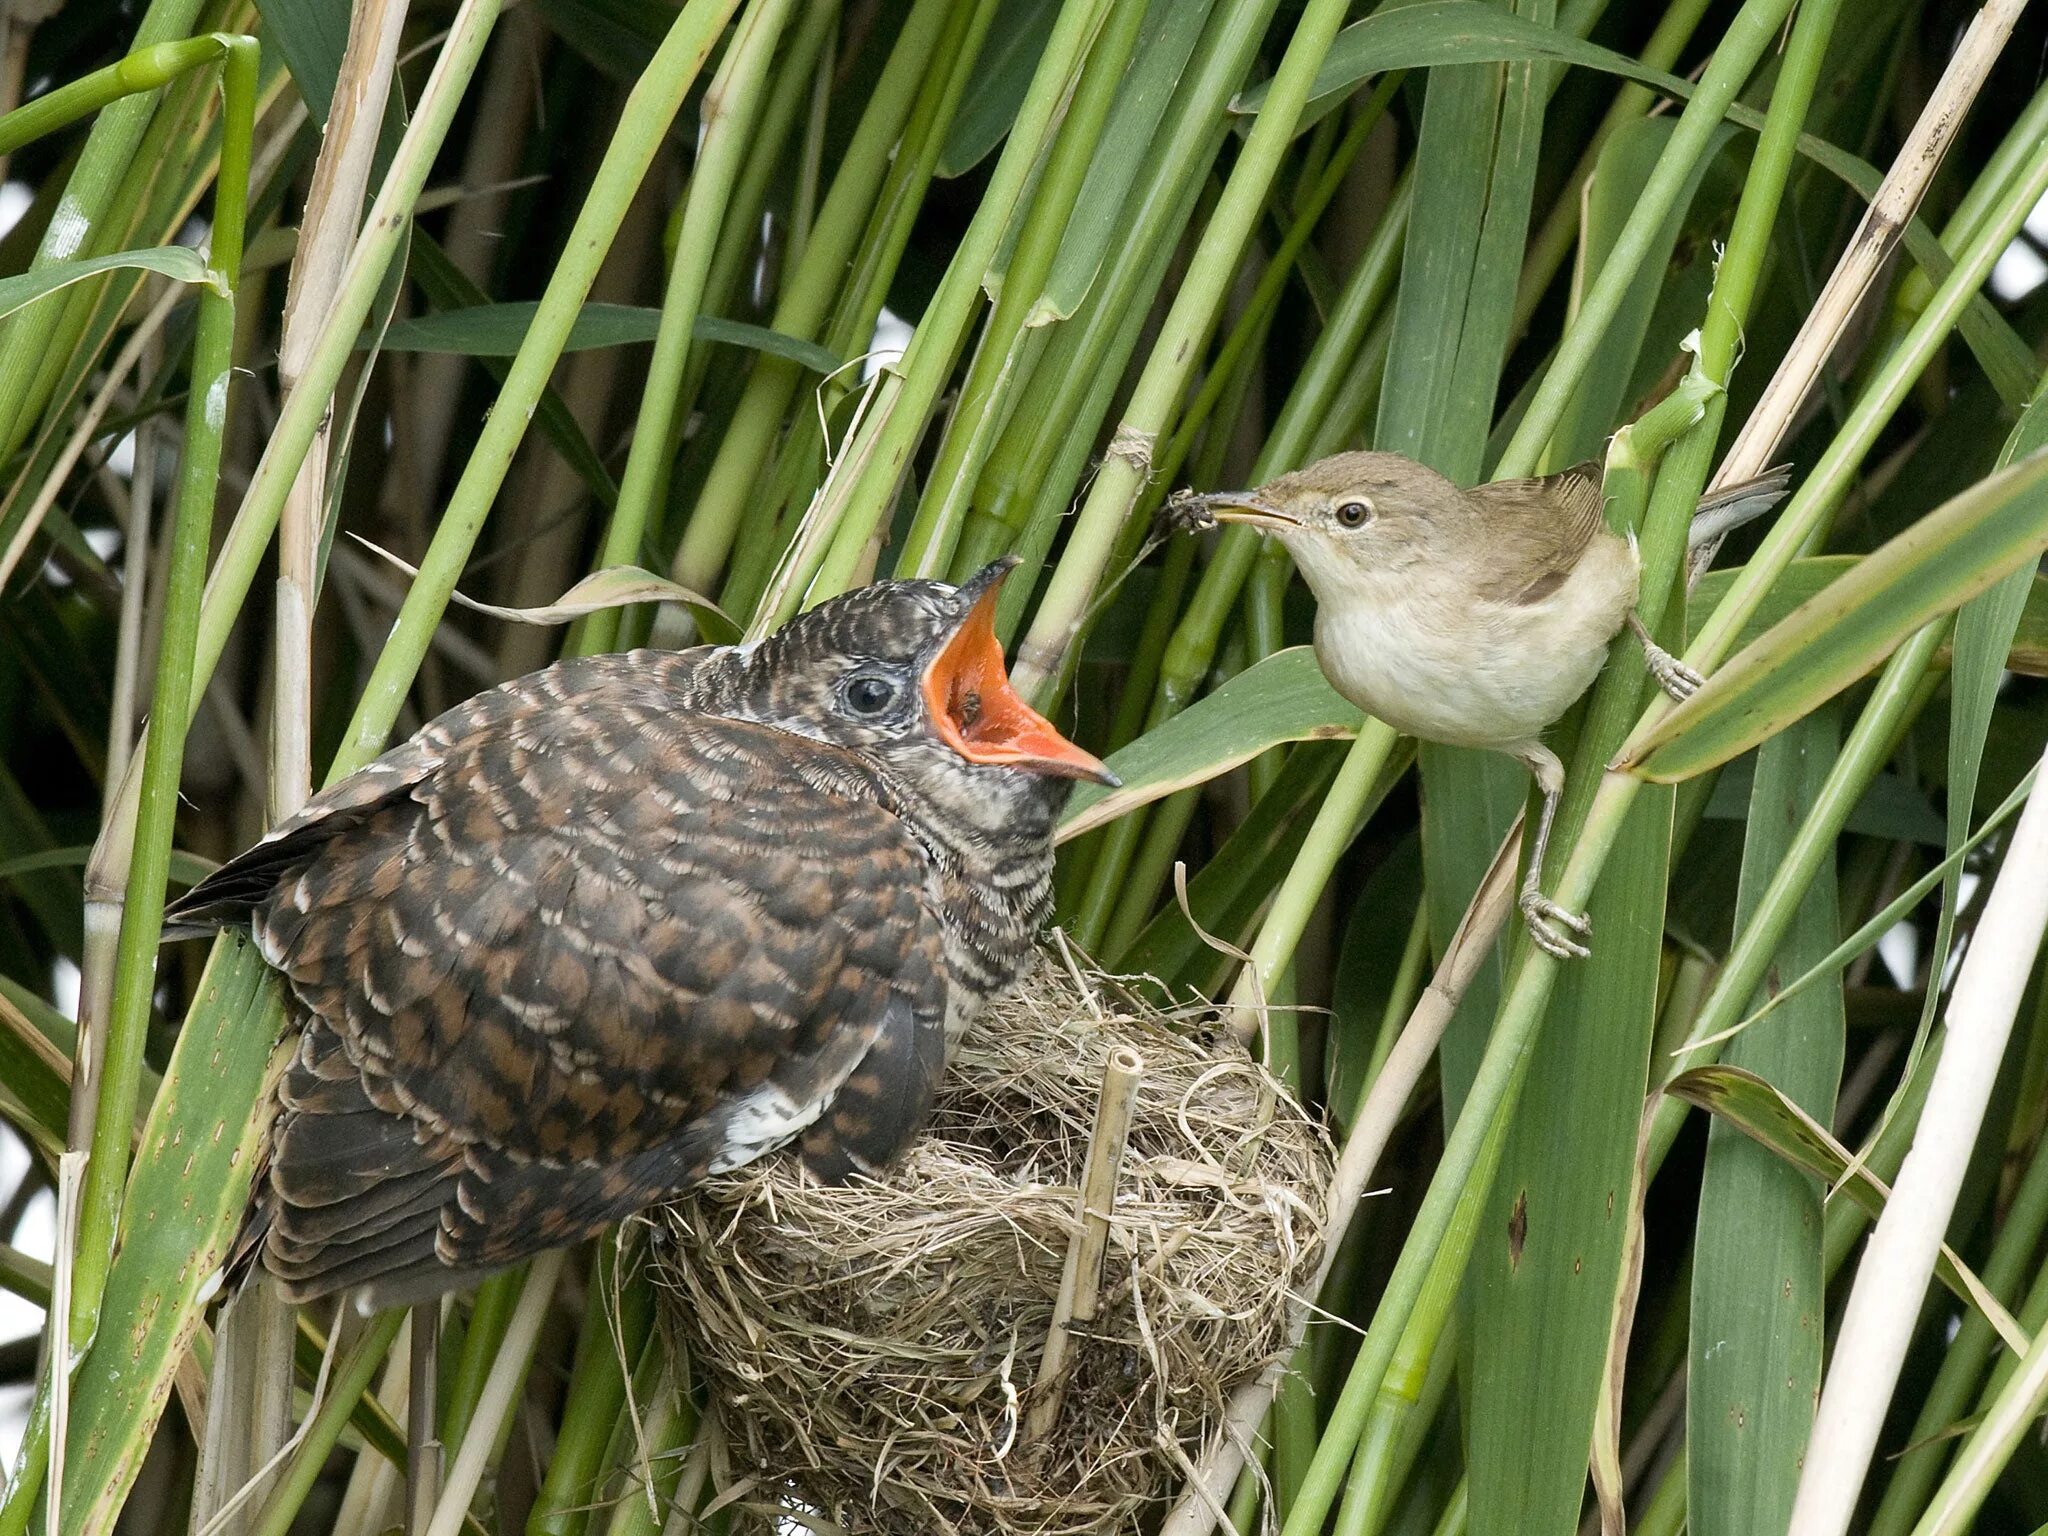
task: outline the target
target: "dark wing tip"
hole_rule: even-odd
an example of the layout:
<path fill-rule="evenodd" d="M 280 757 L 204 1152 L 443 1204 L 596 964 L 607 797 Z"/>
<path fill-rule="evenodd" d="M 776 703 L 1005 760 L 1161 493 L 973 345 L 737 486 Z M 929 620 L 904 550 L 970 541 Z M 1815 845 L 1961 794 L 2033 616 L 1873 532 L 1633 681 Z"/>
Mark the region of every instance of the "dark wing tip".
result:
<path fill-rule="evenodd" d="M 165 941 L 208 936 L 217 929 L 245 926 L 283 881 L 319 855 L 330 841 L 362 825 L 395 799 L 411 792 L 411 778 L 355 776 L 337 789 L 365 782 L 356 797 L 337 805 L 318 797 L 278 830 L 220 865 L 200 882 L 166 905 L 162 937 Z"/>

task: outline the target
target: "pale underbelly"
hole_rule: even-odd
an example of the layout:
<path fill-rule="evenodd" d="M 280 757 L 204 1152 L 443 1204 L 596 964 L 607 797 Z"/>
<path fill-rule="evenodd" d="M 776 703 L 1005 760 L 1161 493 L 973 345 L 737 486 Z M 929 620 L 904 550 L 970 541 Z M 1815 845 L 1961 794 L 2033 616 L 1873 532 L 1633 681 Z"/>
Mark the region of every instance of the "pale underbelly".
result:
<path fill-rule="evenodd" d="M 1316 650 L 1324 671 L 1338 692 L 1400 732 L 1447 745 L 1507 748 L 1537 738 L 1587 690 L 1606 658 L 1608 636 L 1585 624 L 1544 622 L 1545 615 L 1530 614 L 1527 622 L 1474 627 L 1480 633 L 1451 637 L 1389 619 L 1382 611 L 1358 612 L 1336 621 L 1326 608 L 1316 623 Z"/>

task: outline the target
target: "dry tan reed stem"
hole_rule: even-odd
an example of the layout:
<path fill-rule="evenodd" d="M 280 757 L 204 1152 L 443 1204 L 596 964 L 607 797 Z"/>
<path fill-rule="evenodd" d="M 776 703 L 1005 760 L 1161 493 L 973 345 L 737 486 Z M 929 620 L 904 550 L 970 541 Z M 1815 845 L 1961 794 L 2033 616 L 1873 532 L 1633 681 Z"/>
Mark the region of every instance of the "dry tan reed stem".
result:
<path fill-rule="evenodd" d="M 295 389 L 332 300 L 358 230 L 407 7 L 406 0 L 353 0 L 347 39 L 302 216 L 285 299 L 279 360 L 280 390 Z M 215 1366 L 216 1389 L 210 1392 L 194 1511 L 194 1529 L 234 1536 L 253 1529 L 281 1452 L 293 1436 L 293 1357 L 298 1312 L 272 1286 L 260 1282 L 246 1288 L 221 1317 Z M 273 653 L 273 704 L 268 758 L 266 819 L 272 826 L 297 812 L 311 793 L 312 626 L 317 560 L 325 503 L 329 423 L 322 424 L 288 495 L 280 517 Z"/>
<path fill-rule="evenodd" d="M 1065 1386 L 1072 1322 L 1091 1322 L 1095 1316 L 1103 1263 L 1143 1060 L 1134 1049 L 1120 1045 L 1106 1062 L 1080 1188 L 1076 1228 L 1066 1253 L 1064 1270 L 1036 1382 L 1037 1394 L 1022 1431 L 1025 1442 L 1038 1441 L 1057 1421 Z"/>
<path fill-rule="evenodd" d="M 425 1536 L 459 1536 L 472 1498 L 480 1484 L 501 1428 L 515 1407 L 531 1361 L 539 1332 L 564 1268 L 567 1250 L 556 1249 L 543 1253 L 531 1263 L 502 1344 L 436 1502 Z M 417 1327 L 420 1314 L 416 1309 L 413 1319 Z"/>
<path fill-rule="evenodd" d="M 1722 489 L 1761 473 L 1774 457 L 1827 360 L 1839 342 L 1915 212 L 2027 0 L 1988 0 L 1971 22 L 1831 276 L 1722 463 L 1710 489 Z"/>
<path fill-rule="evenodd" d="M 66 1464 L 69 1400 L 73 1350 L 69 1329 L 79 1201 L 87 1157 L 83 1150 L 69 1150 L 59 1156 L 56 1171 L 56 1233 L 53 1254 L 53 1280 L 50 1306 L 49 1369 L 52 1384 L 49 1453 L 45 1503 L 47 1536 L 61 1536 L 63 1471 Z"/>
<path fill-rule="evenodd" d="M 403 1528 L 407 1536 L 418 1536 L 427 1529 L 440 1494 L 443 1464 L 443 1447 L 437 1433 L 438 1415 L 438 1358 L 441 1312 L 439 1300 L 413 1305 L 405 1325 L 409 1332 L 407 1363 L 407 1444 Z"/>
<path fill-rule="evenodd" d="M 1245 1463 L 1246 1453 L 1263 1422 L 1305 1331 L 1318 1295 L 1380 1158 L 1462 997 L 1494 946 L 1511 908 L 1514 876 L 1519 859 L 1520 822 L 1502 845 L 1461 920 L 1428 987 L 1417 1002 L 1360 1109 L 1332 1176 L 1324 1220 L 1324 1247 L 1314 1279 L 1294 1303 L 1289 1333 L 1291 1349 L 1233 1394 L 1223 1425 L 1162 1527 L 1160 1536 L 1208 1536 Z"/>
<path fill-rule="evenodd" d="M 299 385 L 358 232 L 407 8 L 407 0 L 354 0 L 347 43 L 313 173 L 288 282 L 278 363 L 281 393 Z M 274 823 L 295 813 L 311 793 L 311 627 L 326 490 L 331 417 L 322 423 L 290 489 L 280 515 L 269 818 Z"/>

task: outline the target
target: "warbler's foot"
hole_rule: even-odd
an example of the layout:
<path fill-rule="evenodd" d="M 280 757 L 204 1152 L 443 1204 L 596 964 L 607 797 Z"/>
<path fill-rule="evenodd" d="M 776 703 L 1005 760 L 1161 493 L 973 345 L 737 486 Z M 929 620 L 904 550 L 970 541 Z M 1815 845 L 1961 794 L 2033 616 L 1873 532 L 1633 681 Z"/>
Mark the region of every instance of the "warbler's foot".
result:
<path fill-rule="evenodd" d="M 1637 615 L 1632 610 L 1627 617 L 1627 625 L 1643 648 L 1647 669 L 1665 693 L 1675 701 L 1683 702 L 1699 689 L 1703 682 L 1701 675 L 1655 642 Z"/>
<path fill-rule="evenodd" d="M 1646 663 L 1651 674 L 1665 693 L 1675 701 L 1682 702 L 1692 696 L 1702 685 L 1703 679 L 1698 672 L 1659 646 L 1652 643 L 1645 646 Z"/>
<path fill-rule="evenodd" d="M 1544 895 L 1532 885 L 1526 885 L 1520 894 L 1519 906 L 1531 937 L 1539 947 L 1559 959 L 1586 958 L 1590 952 L 1583 940 L 1590 937 L 1590 919 L 1585 915 L 1572 912 Z"/>

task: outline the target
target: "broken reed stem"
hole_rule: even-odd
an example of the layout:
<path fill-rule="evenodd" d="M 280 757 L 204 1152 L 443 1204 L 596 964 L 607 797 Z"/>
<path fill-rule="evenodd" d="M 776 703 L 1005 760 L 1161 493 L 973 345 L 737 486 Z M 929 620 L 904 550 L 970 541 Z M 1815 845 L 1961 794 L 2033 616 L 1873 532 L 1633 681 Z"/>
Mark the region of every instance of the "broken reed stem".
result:
<path fill-rule="evenodd" d="M 62 1471 L 65 1464 L 73 1346 L 70 1321 L 76 1249 L 75 1240 L 87 1154 L 82 1148 L 61 1152 L 56 1167 L 56 1234 L 53 1251 L 53 1273 L 51 1303 L 47 1313 L 49 1324 L 47 1368 L 51 1385 L 48 1485 L 50 1491 L 45 1500 L 47 1536 L 60 1536 L 62 1525 Z"/>
<path fill-rule="evenodd" d="M 406 1490 L 404 1530 L 407 1536 L 420 1536 L 428 1528 L 440 1491 L 443 1448 L 435 1432 L 439 1417 L 438 1392 L 438 1361 L 442 1304 L 438 1298 L 414 1305 L 410 1310 L 408 1365 Z"/>
<path fill-rule="evenodd" d="M 519 1294 L 507 1332 L 434 1506 L 431 1522 L 425 1527 L 428 1536 L 456 1536 L 462 1531 L 469 1506 L 487 1468 L 502 1427 L 518 1403 L 542 1325 L 564 1267 L 566 1250 L 554 1249 L 533 1260 Z M 423 1332 L 422 1315 L 415 1314 L 416 1340 Z"/>
<path fill-rule="evenodd" d="M 1025 1442 L 1040 1441 L 1057 1420 L 1065 1388 L 1072 1323 L 1093 1321 L 1099 1296 L 1101 1269 L 1144 1060 L 1133 1048 L 1120 1045 L 1108 1057 L 1080 1185 L 1077 1226 L 1068 1246 L 1061 1282 L 1036 1381 L 1036 1396 L 1021 1433 Z"/>

